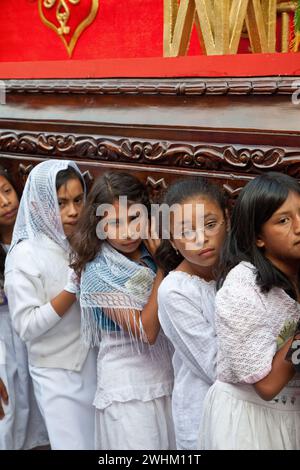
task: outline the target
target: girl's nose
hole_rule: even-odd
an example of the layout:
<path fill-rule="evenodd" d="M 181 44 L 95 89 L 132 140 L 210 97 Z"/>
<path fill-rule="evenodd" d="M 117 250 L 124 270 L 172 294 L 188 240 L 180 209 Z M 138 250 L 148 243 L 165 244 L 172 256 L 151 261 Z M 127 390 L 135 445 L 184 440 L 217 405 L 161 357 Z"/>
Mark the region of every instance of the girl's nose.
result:
<path fill-rule="evenodd" d="M 1 195 L 0 198 L 0 203 L 1 207 L 4 207 L 8 205 L 9 203 L 9 199 L 3 195 Z"/>
<path fill-rule="evenodd" d="M 297 215 L 295 219 L 294 226 L 294 232 L 298 234 L 300 233 L 300 215 Z"/>
<path fill-rule="evenodd" d="M 78 213 L 78 211 L 75 205 L 76 204 L 71 203 L 69 207 L 69 216 L 76 216 Z"/>

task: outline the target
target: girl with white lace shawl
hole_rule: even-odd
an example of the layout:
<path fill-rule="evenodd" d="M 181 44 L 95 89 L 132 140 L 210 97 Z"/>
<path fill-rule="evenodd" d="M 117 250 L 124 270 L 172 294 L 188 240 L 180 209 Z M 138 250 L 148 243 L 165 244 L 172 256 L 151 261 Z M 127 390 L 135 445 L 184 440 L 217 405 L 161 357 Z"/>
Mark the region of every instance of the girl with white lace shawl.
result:
<path fill-rule="evenodd" d="M 272 172 L 260 176 L 251 181 L 241 192 L 233 210 L 230 235 L 224 251 L 222 285 L 216 296 L 216 324 L 218 339 L 217 380 L 206 397 L 199 447 L 205 449 L 236 449 L 295 450 L 300 448 L 300 379 L 293 366 L 286 358 L 300 314 L 299 270 L 300 266 L 300 187 L 296 180 L 286 175 Z"/>
<path fill-rule="evenodd" d="M 218 188 L 202 178 L 198 177 L 177 182 L 169 188 L 164 201 L 169 207 L 177 207 L 171 218 L 171 240 L 164 238 L 156 256 L 165 271 L 169 273 L 160 285 L 158 293 L 159 319 L 164 332 L 173 344 L 175 350 L 173 361 L 175 376 L 172 403 L 177 449 L 184 450 L 196 450 L 204 399 L 209 388 L 216 380 L 216 365 L 217 343 L 215 324 L 216 269 L 226 233 L 227 216 L 224 196 Z M 203 206 L 203 221 L 197 219 L 197 208 Z M 184 220 L 179 216 L 184 213 Z M 188 207 L 192 209 L 189 216 Z"/>
<path fill-rule="evenodd" d="M 74 231 L 84 203 L 84 182 L 76 164 L 70 161 L 49 160 L 39 164 L 31 171 L 24 189 L 14 230 L 11 248 L 6 260 L 5 277 L 5 286 L 14 328 L 26 343 L 29 356 L 29 367 L 38 404 L 46 423 L 52 449 L 93 449 L 94 433 L 94 415 L 92 401 L 96 385 L 95 377 L 96 365 L 96 354 L 80 343 L 80 308 L 75 295 L 68 292 L 69 238 Z"/>
<path fill-rule="evenodd" d="M 134 203 L 141 203 L 147 212 L 149 204 L 145 187 L 138 179 L 125 173 L 107 173 L 96 181 L 89 195 L 79 228 L 72 242 L 74 250 L 74 261 L 72 265 L 80 278 L 80 301 L 83 318 L 82 322 L 84 339 L 90 344 L 99 344 L 99 352 L 97 364 L 97 390 L 94 402 L 96 409 L 96 433 L 95 448 L 99 450 L 159 449 L 175 449 L 175 443 L 171 410 L 171 396 L 173 385 L 173 374 L 170 351 L 167 339 L 161 332 L 157 312 L 157 290 L 163 276 L 160 270 L 156 271 L 156 267 L 150 254 L 155 251 L 155 244 L 148 240 L 142 243 L 141 235 L 146 219 L 136 223 L 137 237 L 133 236 L 132 225 L 140 219 L 135 212 L 130 213 Z M 120 196 L 127 197 L 128 202 L 122 211 Z"/>
<path fill-rule="evenodd" d="M 32 382 L 29 372 L 26 346 L 13 329 L 7 301 L 4 291 L 4 267 L 6 255 L 10 245 L 19 204 L 18 196 L 15 190 L 9 175 L 1 166 L 0 169 L 0 296 L 0 450 L 11 450 L 30 449 L 40 446 L 48 445 L 48 438 L 44 421 L 39 411 L 34 395 Z"/>

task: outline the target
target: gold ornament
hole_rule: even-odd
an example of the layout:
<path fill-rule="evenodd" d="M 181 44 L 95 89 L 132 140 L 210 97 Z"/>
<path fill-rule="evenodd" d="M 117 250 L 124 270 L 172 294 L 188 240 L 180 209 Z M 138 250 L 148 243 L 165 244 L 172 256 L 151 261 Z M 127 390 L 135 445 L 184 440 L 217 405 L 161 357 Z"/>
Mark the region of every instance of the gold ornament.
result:
<path fill-rule="evenodd" d="M 70 57 L 71 57 L 76 44 L 83 31 L 93 22 L 97 14 L 99 6 L 99 0 L 90 0 L 90 8 L 87 17 L 82 20 L 77 26 L 71 38 L 67 38 L 71 30 L 69 25 L 69 21 L 72 14 L 71 5 L 80 7 L 81 0 L 39 0 L 39 14 L 43 23 L 55 31 L 62 40 L 67 50 Z M 58 24 L 54 24 L 47 16 L 47 12 L 54 8 L 52 7 L 56 7 L 56 19 Z"/>

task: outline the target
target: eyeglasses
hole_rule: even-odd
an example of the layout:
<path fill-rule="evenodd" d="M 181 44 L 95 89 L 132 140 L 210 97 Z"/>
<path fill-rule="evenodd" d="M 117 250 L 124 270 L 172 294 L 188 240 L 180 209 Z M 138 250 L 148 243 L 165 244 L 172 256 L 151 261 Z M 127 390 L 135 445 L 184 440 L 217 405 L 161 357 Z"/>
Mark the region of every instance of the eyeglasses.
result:
<path fill-rule="evenodd" d="M 184 230 L 184 228 L 181 233 L 181 237 L 186 239 L 189 240 L 193 240 L 200 237 L 198 236 L 204 234 L 207 236 L 213 236 L 218 234 L 222 226 L 225 222 L 224 218 L 223 220 L 219 222 L 215 221 L 211 221 L 205 224 L 203 228 L 199 228 L 195 230 L 188 229 Z"/>

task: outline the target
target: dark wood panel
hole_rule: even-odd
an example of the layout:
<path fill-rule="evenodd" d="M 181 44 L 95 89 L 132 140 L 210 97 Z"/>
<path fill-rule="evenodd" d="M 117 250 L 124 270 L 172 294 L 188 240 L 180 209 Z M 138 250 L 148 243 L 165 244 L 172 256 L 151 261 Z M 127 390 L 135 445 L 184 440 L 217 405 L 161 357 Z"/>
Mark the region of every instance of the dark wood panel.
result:
<path fill-rule="evenodd" d="M 300 105 L 292 104 L 292 95 L 297 89 L 295 78 L 269 77 L 265 79 L 252 77 L 244 79 L 233 78 L 221 81 L 216 79 L 156 80 L 109 80 L 7 81 L 7 96 L 6 105 L 0 106 L 0 162 L 12 169 L 21 187 L 31 166 L 47 158 L 62 158 L 76 160 L 80 167 L 94 178 L 108 169 L 132 172 L 141 178 L 150 188 L 153 200 L 158 200 L 171 182 L 178 178 L 203 174 L 223 187 L 229 196 L 234 199 L 242 186 L 256 175 L 269 170 L 283 171 L 300 179 Z"/>

